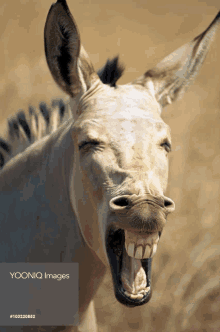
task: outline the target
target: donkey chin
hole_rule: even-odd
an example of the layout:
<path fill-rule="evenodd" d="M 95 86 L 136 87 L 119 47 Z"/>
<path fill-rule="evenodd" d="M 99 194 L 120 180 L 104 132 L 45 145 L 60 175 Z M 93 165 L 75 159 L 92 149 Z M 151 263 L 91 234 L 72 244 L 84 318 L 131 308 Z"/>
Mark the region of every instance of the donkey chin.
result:
<path fill-rule="evenodd" d="M 118 301 L 126 306 L 133 307 L 145 304 L 150 300 L 152 294 L 151 279 L 151 264 L 152 258 L 157 251 L 157 247 L 163 228 L 166 223 L 167 214 L 174 210 L 174 202 L 167 198 L 155 197 L 150 195 L 140 196 L 133 195 L 131 196 L 120 196 L 112 199 L 110 202 L 111 213 L 109 226 L 106 238 L 106 245 L 108 257 L 110 264 L 114 287 L 115 295 Z"/>

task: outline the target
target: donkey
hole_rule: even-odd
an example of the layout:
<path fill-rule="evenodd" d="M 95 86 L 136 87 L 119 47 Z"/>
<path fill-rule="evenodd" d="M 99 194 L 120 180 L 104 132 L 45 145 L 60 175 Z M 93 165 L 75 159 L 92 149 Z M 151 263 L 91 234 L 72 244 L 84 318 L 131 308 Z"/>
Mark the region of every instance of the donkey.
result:
<path fill-rule="evenodd" d="M 79 262 L 79 326 L 65 329 L 71 331 L 97 331 L 93 299 L 105 273 L 111 273 L 116 299 L 125 306 L 134 307 L 144 305 L 150 300 L 152 292 L 151 277 L 151 262 L 167 219 L 167 215 L 175 209 L 174 202 L 165 195 L 168 179 L 168 154 L 171 149 L 170 129 L 161 118 L 162 108 L 176 100 L 181 96 L 198 71 L 206 55 L 220 20 L 220 12 L 205 32 L 164 59 L 155 67 L 131 83 L 121 86 L 114 84 L 110 86 L 103 83 L 95 71 L 84 48 L 81 46 L 79 33 L 65 0 L 59 0 L 50 8 L 45 27 L 45 50 L 47 62 L 52 75 L 57 83 L 71 98 L 72 118 L 61 125 L 57 130 L 38 141 L 10 160 L 2 170 L 0 176 L 1 200 L 1 225 L 2 235 L 0 255 L 2 262 Z M 22 235 L 22 243 L 16 240 Z"/>

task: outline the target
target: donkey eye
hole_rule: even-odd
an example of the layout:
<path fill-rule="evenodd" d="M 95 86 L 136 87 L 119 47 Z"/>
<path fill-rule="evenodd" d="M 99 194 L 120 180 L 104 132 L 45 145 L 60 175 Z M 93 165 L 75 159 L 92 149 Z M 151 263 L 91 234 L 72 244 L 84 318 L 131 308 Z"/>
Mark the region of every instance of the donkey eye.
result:
<path fill-rule="evenodd" d="M 162 143 L 161 146 L 162 147 L 168 152 L 171 152 L 171 144 L 167 141 L 166 141 Z"/>
<path fill-rule="evenodd" d="M 94 146 L 99 145 L 99 142 L 95 140 L 91 140 L 93 141 L 84 141 L 79 144 L 79 150 L 84 149 L 82 148 L 86 148 L 88 147 L 89 149 L 89 146 Z"/>

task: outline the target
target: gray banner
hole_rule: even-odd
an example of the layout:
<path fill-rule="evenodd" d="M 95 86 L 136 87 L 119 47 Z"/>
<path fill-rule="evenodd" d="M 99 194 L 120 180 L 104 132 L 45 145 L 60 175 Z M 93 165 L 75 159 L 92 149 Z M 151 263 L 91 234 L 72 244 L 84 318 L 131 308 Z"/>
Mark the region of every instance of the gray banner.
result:
<path fill-rule="evenodd" d="M 0 326 L 23 326 L 27 325 L 38 326 L 45 326 L 78 325 L 78 302 L 79 298 L 78 294 L 79 288 L 79 270 L 78 263 L 0 263 L 0 292 L 1 296 L 0 307 Z"/>

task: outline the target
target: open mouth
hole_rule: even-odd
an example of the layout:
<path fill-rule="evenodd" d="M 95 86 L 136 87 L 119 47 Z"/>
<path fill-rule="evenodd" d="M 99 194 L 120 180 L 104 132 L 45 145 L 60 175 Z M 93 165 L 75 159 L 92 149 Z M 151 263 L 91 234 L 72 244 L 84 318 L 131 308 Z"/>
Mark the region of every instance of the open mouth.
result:
<path fill-rule="evenodd" d="M 159 237 L 158 233 L 142 236 L 136 236 L 132 233 L 119 229 L 116 230 L 111 228 L 108 233 L 106 243 L 108 256 L 110 264 L 113 280 L 115 295 L 118 301 L 126 306 L 133 307 L 142 305 L 146 303 L 150 300 L 152 294 L 151 283 L 151 265 L 152 257 L 156 250 Z"/>

